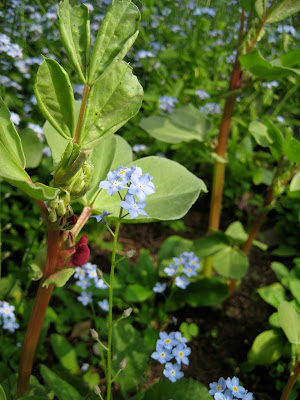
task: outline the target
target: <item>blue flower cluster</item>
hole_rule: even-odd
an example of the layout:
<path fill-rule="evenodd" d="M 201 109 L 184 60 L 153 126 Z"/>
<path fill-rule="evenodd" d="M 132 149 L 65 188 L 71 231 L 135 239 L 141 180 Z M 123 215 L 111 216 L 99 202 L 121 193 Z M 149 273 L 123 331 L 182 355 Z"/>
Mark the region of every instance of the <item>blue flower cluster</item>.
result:
<path fill-rule="evenodd" d="M 96 288 L 101 289 L 106 289 L 107 287 L 103 279 L 98 277 L 97 273 L 97 269 L 96 265 L 88 262 L 84 265 L 80 267 L 76 267 L 75 270 L 74 278 L 77 279 L 76 284 L 78 286 L 82 289 L 81 295 L 77 299 L 82 305 L 86 306 L 93 301 L 92 296 L 92 292 L 86 292 L 86 289 L 93 284 Z M 99 307 L 104 311 L 108 311 L 108 300 L 104 300 L 98 302 Z"/>
<path fill-rule="evenodd" d="M 107 190 L 109 195 L 111 196 L 120 190 L 127 189 L 127 192 L 124 198 L 120 203 L 121 207 L 128 211 L 131 219 L 137 218 L 139 214 L 148 217 L 148 214 L 143 210 L 147 203 L 145 202 L 146 196 L 155 193 L 155 184 L 150 180 L 154 179 L 147 173 L 143 175 L 141 167 L 133 166 L 129 168 L 121 166 L 114 171 L 110 171 L 107 176 L 108 180 L 100 182 L 99 187 Z M 136 202 L 135 195 L 140 201 L 141 202 Z"/>
<path fill-rule="evenodd" d="M 169 335 L 165 332 L 159 332 L 160 339 L 157 340 L 156 347 L 156 351 L 151 354 L 151 358 L 152 358 L 158 361 L 162 364 L 165 364 L 165 368 L 163 372 L 166 378 L 173 382 L 183 377 L 184 373 L 180 370 L 182 364 L 189 365 L 189 361 L 188 357 L 191 353 L 191 349 L 186 345 L 187 339 L 179 332 L 171 332 Z M 175 358 L 176 362 L 175 364 L 168 362 Z"/>
<path fill-rule="evenodd" d="M 224 379 L 222 376 L 218 381 L 219 382 L 214 382 L 209 384 L 210 387 L 209 394 L 214 396 L 214 400 L 232 400 L 236 399 L 249 400 L 253 400 L 253 393 L 247 391 L 244 387 L 239 385 L 239 379 L 236 377 Z"/>
<path fill-rule="evenodd" d="M 14 313 L 15 307 L 7 302 L 5 301 L 0 301 L 0 325 L 2 322 L 2 328 L 11 332 L 13 332 L 20 327 L 18 323 L 16 323 L 16 318 Z"/>
<path fill-rule="evenodd" d="M 178 103 L 178 99 L 174 98 L 175 97 L 164 95 L 166 96 L 161 96 L 159 99 L 159 108 L 166 112 L 171 112 L 174 108 L 176 103 Z"/>
<path fill-rule="evenodd" d="M 184 252 L 178 257 L 174 257 L 172 262 L 170 263 L 168 267 L 164 268 L 164 271 L 168 276 L 173 277 L 179 273 L 183 273 L 183 275 L 179 275 L 175 277 L 175 285 L 181 289 L 185 289 L 190 283 L 186 277 L 190 278 L 197 275 L 197 269 L 201 269 L 201 265 L 199 263 L 199 258 L 192 252 Z M 157 282 L 153 288 L 153 291 L 157 293 L 163 293 L 166 288 L 166 283 L 162 283 Z"/>

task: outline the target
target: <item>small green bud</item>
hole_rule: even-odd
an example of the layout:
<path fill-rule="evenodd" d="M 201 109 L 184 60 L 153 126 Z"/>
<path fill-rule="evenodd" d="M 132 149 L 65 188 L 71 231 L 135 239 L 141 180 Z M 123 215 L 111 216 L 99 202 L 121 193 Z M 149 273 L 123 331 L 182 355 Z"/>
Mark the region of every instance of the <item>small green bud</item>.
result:
<path fill-rule="evenodd" d="M 124 359 L 120 362 L 120 368 L 121 370 L 125 369 L 127 362 L 126 358 Z"/>
<path fill-rule="evenodd" d="M 53 223 L 57 221 L 57 215 L 55 210 L 53 209 L 51 209 L 49 213 L 49 218 L 48 216 L 49 221 Z"/>
<path fill-rule="evenodd" d="M 129 258 L 133 257 L 136 252 L 135 250 L 131 250 L 127 251 L 124 255 L 125 258 Z"/>
<path fill-rule="evenodd" d="M 100 390 L 99 386 L 95 385 L 93 389 L 95 394 L 98 396 L 101 395 L 101 388 Z"/>

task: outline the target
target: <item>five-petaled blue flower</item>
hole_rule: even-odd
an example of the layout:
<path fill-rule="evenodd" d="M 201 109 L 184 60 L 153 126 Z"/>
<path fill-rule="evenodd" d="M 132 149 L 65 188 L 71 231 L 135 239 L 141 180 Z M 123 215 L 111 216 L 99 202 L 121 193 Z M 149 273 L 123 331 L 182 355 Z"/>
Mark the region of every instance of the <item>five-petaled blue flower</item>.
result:
<path fill-rule="evenodd" d="M 129 194 L 135 194 L 140 201 L 145 201 L 147 195 L 150 195 L 156 192 L 155 191 L 154 185 L 151 181 L 151 177 L 148 173 L 141 176 L 138 176 L 138 174 L 134 172 L 131 177 L 131 184 L 128 191 Z"/>
<path fill-rule="evenodd" d="M 175 279 L 175 282 L 176 286 L 182 289 L 186 289 L 186 287 L 190 284 L 189 280 L 188 282 L 185 276 L 180 276 L 182 277 L 177 276 Z"/>
<path fill-rule="evenodd" d="M 246 389 L 244 387 L 239 385 L 239 380 L 237 377 L 233 377 L 231 381 L 231 379 L 227 379 L 226 382 L 226 384 L 229 390 L 231 390 L 232 394 L 233 395 L 237 397 L 242 399 L 246 393 Z"/>
<path fill-rule="evenodd" d="M 210 395 L 213 395 L 218 392 L 224 392 L 224 391 L 226 388 L 226 382 L 224 378 L 222 377 L 217 381 L 219 382 L 214 382 L 209 384 L 210 389 L 209 392 Z"/>
<path fill-rule="evenodd" d="M 110 171 L 107 176 L 108 180 L 106 181 L 101 181 L 99 185 L 100 188 L 107 189 L 109 195 L 111 196 L 120 190 L 127 188 L 127 186 L 125 186 L 123 181 L 119 181 L 119 177 L 116 172 Z"/>
<path fill-rule="evenodd" d="M 160 335 L 160 339 L 157 340 L 157 345 L 162 346 L 168 350 L 170 350 L 171 351 L 174 346 L 176 346 L 177 343 L 175 339 L 175 334 L 176 333 L 172 332 L 169 334 L 168 334 L 165 332 L 160 332 L 159 337 Z"/>
<path fill-rule="evenodd" d="M 85 293 L 87 292 L 83 291 L 80 296 L 77 297 L 78 301 L 79 301 L 83 304 L 82 305 L 86 306 L 88 304 L 92 302 L 92 292 Z"/>
<path fill-rule="evenodd" d="M 125 210 L 129 211 L 130 217 L 132 219 L 136 218 L 139 214 L 144 215 L 148 218 L 148 214 L 142 209 L 146 206 L 147 202 L 142 203 L 138 202 L 135 201 L 134 195 L 128 193 L 125 197 L 125 201 L 121 201 L 120 204 Z"/>
<path fill-rule="evenodd" d="M 215 393 L 214 398 L 216 400 L 233 400 L 232 392 L 228 389 L 224 392 L 226 393 L 220 392 L 220 391 Z"/>
<path fill-rule="evenodd" d="M 104 208 L 103 211 L 100 215 L 94 215 L 89 218 L 94 218 L 99 222 L 101 221 L 105 226 L 107 222 L 106 221 L 105 217 L 112 214 L 112 213 L 107 212 Z"/>
<path fill-rule="evenodd" d="M 179 364 L 184 363 L 182 364 L 189 365 L 189 361 L 187 356 L 191 354 L 191 350 L 189 347 L 185 346 L 182 344 L 178 344 L 172 351 L 173 355 L 174 355 L 177 362 Z"/>
<path fill-rule="evenodd" d="M 165 347 L 158 344 L 157 343 L 156 350 L 156 351 L 151 354 L 151 358 L 152 358 L 158 361 L 162 364 L 166 363 L 166 362 L 171 360 L 173 357 L 173 355 L 170 350 L 166 349 Z"/>
<path fill-rule="evenodd" d="M 163 293 L 165 291 L 166 287 L 166 283 L 162 283 L 162 284 L 158 282 L 157 282 L 153 288 L 153 291 L 157 293 Z"/>
<path fill-rule="evenodd" d="M 103 301 L 99 301 L 98 304 L 101 309 L 106 312 L 110 311 L 109 310 L 109 305 L 108 300 L 104 299 Z"/>
<path fill-rule="evenodd" d="M 180 365 L 176 363 L 177 364 L 172 364 L 171 362 L 167 362 L 164 369 L 163 373 L 170 381 L 175 382 L 179 379 L 183 377 L 183 375 L 184 375 L 182 371 L 180 371 Z"/>

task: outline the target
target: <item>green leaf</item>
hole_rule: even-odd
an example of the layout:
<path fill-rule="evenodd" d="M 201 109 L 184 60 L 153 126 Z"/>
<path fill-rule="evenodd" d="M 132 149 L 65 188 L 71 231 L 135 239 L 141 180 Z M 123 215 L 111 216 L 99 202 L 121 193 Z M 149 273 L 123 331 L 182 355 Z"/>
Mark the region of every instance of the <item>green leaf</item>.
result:
<path fill-rule="evenodd" d="M 121 165 L 126 165 L 132 162 L 132 150 L 130 146 L 124 139 L 117 135 L 114 135 L 106 140 L 102 143 L 97 146 L 93 151 L 90 161 L 94 166 L 94 174 L 93 179 L 91 185 L 91 189 L 87 193 L 84 199 L 85 204 L 89 204 L 99 188 L 99 183 L 104 180 L 106 180 L 108 172 L 114 170 Z"/>
<path fill-rule="evenodd" d="M 278 262 L 272 262 L 271 264 L 271 268 L 275 274 L 277 278 L 281 281 L 284 277 L 288 277 L 289 275 L 289 271 L 282 263 Z"/>
<path fill-rule="evenodd" d="M 295 278 L 290 278 L 289 281 L 289 288 L 294 297 L 300 305 L 300 280 Z"/>
<path fill-rule="evenodd" d="M 285 290 L 283 286 L 280 283 L 276 282 L 268 286 L 262 287 L 258 289 L 257 288 L 257 292 L 264 301 L 272 306 L 276 308 L 278 308 L 280 303 L 286 299 Z"/>
<path fill-rule="evenodd" d="M 188 142 L 195 139 L 201 142 L 204 140 L 204 135 L 208 132 L 211 127 L 211 123 L 207 116 L 196 108 L 191 104 L 190 104 L 174 109 L 167 117 L 157 116 L 151 116 L 146 118 L 142 118 L 140 125 L 145 131 L 158 140 L 169 143 L 175 143 Z"/>
<path fill-rule="evenodd" d="M 114 133 L 139 111 L 143 96 L 143 91 L 142 87 L 139 83 L 137 77 L 133 75 L 131 66 L 123 61 L 118 63 L 113 70 L 106 70 L 92 87 L 89 94 L 81 132 L 78 142 L 83 148 L 88 149 L 92 148 Z"/>
<path fill-rule="evenodd" d="M 277 3 L 272 10 L 269 15 L 266 22 L 271 23 L 280 21 L 290 16 L 291 15 L 300 11 L 300 0 L 282 0 L 277 2 Z"/>
<path fill-rule="evenodd" d="M 224 280 L 218 277 L 211 278 L 202 278 L 195 282 L 189 284 L 186 290 L 183 290 L 179 288 L 176 288 L 171 300 L 167 300 L 166 307 L 168 311 L 173 311 L 179 309 L 179 304 L 183 306 L 186 303 L 193 307 L 199 307 L 210 306 L 215 305 L 220 303 L 226 299 L 228 295 L 228 287 L 224 281 Z"/>
<path fill-rule="evenodd" d="M 67 73 L 55 60 L 44 58 L 43 62 L 39 67 L 34 88 L 34 90 L 38 104 L 45 117 L 59 134 L 66 139 L 74 137 L 76 127 L 75 112 L 75 105 L 72 87 Z"/>
<path fill-rule="evenodd" d="M 268 330 L 261 333 L 256 337 L 252 346 L 247 356 L 249 361 L 254 364 L 259 365 L 271 364 L 277 361 L 281 357 L 283 353 L 283 349 L 285 342 L 285 338 L 279 330 Z"/>
<path fill-rule="evenodd" d="M 269 119 L 265 118 L 264 117 L 263 123 L 264 121 L 264 125 L 266 125 L 268 129 L 268 135 L 270 139 L 271 137 L 271 143 L 269 144 L 269 148 L 274 158 L 278 161 L 282 157 L 284 146 L 284 138 L 279 128 L 274 125 Z"/>
<path fill-rule="evenodd" d="M 1 380 L 1 385 L 5 392 L 7 400 L 13 400 L 17 398 L 17 385 L 18 375 L 16 374 L 12 374 L 14 375 L 10 375 L 7 379 L 3 380 Z M 48 398 L 47 393 L 45 389 L 39 382 L 36 377 L 31 375 L 30 377 L 29 384 L 28 392 L 26 397 L 35 398 L 37 397 L 39 399 L 43 398 L 44 400 Z"/>
<path fill-rule="evenodd" d="M 44 281 L 42 286 L 44 287 L 48 287 L 49 285 L 54 284 L 58 287 L 63 287 L 75 272 L 75 268 L 67 268 L 62 270 L 61 270 L 51 275 Z"/>
<path fill-rule="evenodd" d="M 44 365 L 40 365 L 40 372 L 45 382 L 56 395 L 58 399 L 59 400 L 82 400 L 82 397 L 76 389 L 68 383 L 57 376 L 57 375 Z"/>
<path fill-rule="evenodd" d="M 129 166 L 134 165 L 142 168 L 143 173 L 149 173 L 153 178 L 153 182 L 155 186 L 156 193 L 152 194 L 147 197 L 147 205 L 145 210 L 148 214 L 150 219 L 165 220 L 169 220 L 178 219 L 185 215 L 192 205 L 197 199 L 201 191 L 206 191 L 206 187 L 203 181 L 191 173 L 186 168 L 175 162 L 161 157 L 149 156 L 136 161 Z M 108 195 L 106 190 L 101 190 L 100 194 L 97 198 L 94 204 L 94 209 L 98 212 L 105 210 L 112 213 L 114 217 L 118 217 L 120 206 L 120 199 L 117 194 L 112 197 Z M 140 216 L 132 222 L 140 221 L 147 222 L 145 217 Z M 124 219 L 129 221 L 129 215 Z M 120 194 L 124 194 L 124 189 Z"/>
<path fill-rule="evenodd" d="M 285 58 L 286 55 L 281 56 L 281 57 L 270 62 L 263 58 L 258 50 L 255 49 L 249 53 L 239 57 L 239 60 L 242 66 L 248 70 L 253 74 L 267 80 L 277 79 L 286 77 L 292 74 L 300 75 L 300 69 L 291 68 L 290 61 L 289 57 Z M 294 60 L 293 65 L 300 65 L 300 52 L 295 54 L 296 58 Z"/>
<path fill-rule="evenodd" d="M 266 12 L 267 0 L 256 0 L 255 3 L 255 9 L 259 18 L 262 19 Z"/>
<path fill-rule="evenodd" d="M 243 277 L 246 273 L 248 268 L 248 259 L 246 255 L 240 250 L 236 248 L 232 248 L 231 246 L 227 246 L 213 256 L 213 267 L 217 273 L 225 277 L 235 279 L 239 279 Z"/>
<path fill-rule="evenodd" d="M 14 124 L 10 120 L 10 112 L 6 105 L 0 96 L 0 142 L 5 149 L 13 160 L 21 167 L 25 167 L 25 159 L 20 138 L 16 130 Z"/>
<path fill-rule="evenodd" d="M 70 8 L 69 4 L 69 0 L 65 0 L 60 3 L 57 11 L 59 24 L 59 28 L 62 42 L 65 48 L 71 63 L 78 76 L 84 84 L 87 78 L 91 47 L 90 38 L 90 29 L 89 12 L 88 7 L 84 4 L 78 7 L 75 6 Z"/>
<path fill-rule="evenodd" d="M 102 73 L 115 59 L 122 60 L 134 42 L 138 34 L 137 30 L 140 19 L 140 14 L 138 8 L 129 0 L 125 0 L 121 1 L 117 0 L 113 0 L 112 4 L 108 9 L 102 22 L 96 38 L 90 62 L 89 82 L 94 82 Z"/>
<path fill-rule="evenodd" d="M 300 191 L 300 172 L 296 173 L 298 174 L 295 174 L 291 181 L 289 189 L 291 193 L 292 192 Z"/>
<path fill-rule="evenodd" d="M 228 236 L 236 241 L 241 244 L 245 242 L 248 238 L 248 234 L 244 229 L 242 223 L 239 221 L 235 221 L 228 226 L 225 232 L 226 236 Z M 267 249 L 267 245 L 265 243 L 255 240 L 254 239 L 253 244 L 259 248 L 264 251 Z"/>
<path fill-rule="evenodd" d="M 43 154 L 42 149 L 43 151 L 43 146 L 36 133 L 32 130 L 28 128 L 27 128 L 22 131 L 20 136 L 26 160 L 26 167 L 29 168 L 35 168 L 40 164 Z"/>
<path fill-rule="evenodd" d="M 299 315 L 293 306 L 288 301 L 283 301 L 279 306 L 278 310 L 279 314 L 279 320 L 281 327 L 283 330 L 290 343 L 298 345 L 300 344 L 300 319 Z"/>
<path fill-rule="evenodd" d="M 4 390 L 0 384 L 0 400 L 6 400 L 6 396 Z"/>
<path fill-rule="evenodd" d="M 59 189 L 52 188 L 47 186 L 40 183 L 31 183 L 31 179 L 24 169 L 14 160 L 6 150 L 2 142 L 0 142 L 0 176 L 12 185 L 18 187 L 31 197 L 40 200 L 44 201 L 53 199 L 59 193 Z"/>
<path fill-rule="evenodd" d="M 288 160 L 292 161 L 293 162 L 300 162 L 300 142 L 292 137 L 291 134 L 286 133 L 286 140 L 284 144 L 284 153 Z"/>
<path fill-rule="evenodd" d="M 137 302 L 142 302 L 146 300 L 153 295 L 153 291 L 139 284 L 133 284 L 135 285 L 131 285 L 127 286 L 124 294 L 124 298 L 128 303 Z"/>
<path fill-rule="evenodd" d="M 263 147 L 270 147 L 268 146 L 274 142 L 268 133 L 268 131 L 267 127 L 263 124 L 257 121 L 252 121 L 249 126 L 249 130 L 251 134 L 252 134 L 258 144 Z"/>
<path fill-rule="evenodd" d="M 179 255 L 185 251 L 192 251 L 193 245 L 193 241 L 180 237 L 182 236 L 172 235 L 167 238 L 162 244 L 159 249 L 158 254 L 158 264 L 160 265 L 165 259 L 169 259 L 174 257 L 178 257 Z"/>
<path fill-rule="evenodd" d="M 168 380 L 164 379 L 152 386 L 147 390 L 143 400 L 166 399 L 180 400 L 184 399 L 195 400 L 211 400 L 212 398 L 209 394 L 207 388 L 196 380 L 183 378 L 174 383 Z"/>
<path fill-rule="evenodd" d="M 114 328 L 113 343 L 114 353 L 116 357 L 112 363 L 114 372 L 115 374 L 119 369 L 119 363 L 126 357 L 126 368 L 121 372 L 116 381 L 121 384 L 121 390 L 124 392 L 137 388 L 144 372 L 150 356 L 153 350 L 146 347 L 143 339 L 141 335 L 132 325 L 122 322 L 117 324 Z"/>
<path fill-rule="evenodd" d="M 279 317 L 278 312 L 275 312 L 270 316 L 268 321 L 272 328 L 280 328 Z"/>
<path fill-rule="evenodd" d="M 72 347 L 64 336 L 57 334 L 52 334 L 50 337 L 51 344 L 53 349 L 56 356 L 59 360 L 61 364 L 65 369 L 70 371 L 73 373 L 77 373 L 79 368 L 78 365 L 75 349 Z"/>
<path fill-rule="evenodd" d="M 216 234 L 210 234 L 199 239 L 194 242 L 196 255 L 200 257 L 206 257 L 211 256 L 222 250 L 228 246 L 228 241 L 226 237 L 222 235 Z"/>

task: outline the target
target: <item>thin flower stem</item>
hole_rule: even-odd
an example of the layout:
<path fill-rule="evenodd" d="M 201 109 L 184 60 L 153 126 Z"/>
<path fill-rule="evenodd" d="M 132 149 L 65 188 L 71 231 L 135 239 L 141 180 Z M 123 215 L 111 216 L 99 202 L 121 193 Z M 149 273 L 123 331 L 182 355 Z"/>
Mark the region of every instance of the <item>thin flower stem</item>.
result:
<path fill-rule="evenodd" d="M 105 224 L 106 227 L 112 235 L 114 238 L 115 234 L 107 224 Z"/>
<path fill-rule="evenodd" d="M 117 222 L 113 244 L 113 248 L 111 264 L 110 280 L 109 293 L 109 311 L 108 322 L 109 326 L 108 333 L 108 340 L 107 363 L 107 400 L 111 400 L 111 385 L 112 381 L 111 374 L 111 369 L 112 347 L 112 336 L 113 320 L 112 316 L 113 298 L 113 290 L 114 270 L 116 262 L 115 263 L 118 234 L 121 222 L 122 214 L 123 209 L 121 208 L 120 210 L 118 222 Z"/>
<path fill-rule="evenodd" d="M 113 382 L 118 376 L 122 370 L 123 369 L 119 369 L 115 376 L 112 378 L 111 382 Z"/>
<path fill-rule="evenodd" d="M 102 345 L 107 351 L 107 349 L 98 338 L 97 341 L 99 345 L 99 350 L 101 359 L 101 363 L 104 370 L 104 373 L 107 380 L 107 371 L 105 357 L 104 355 Z M 97 334 L 98 333 L 100 329 L 99 329 L 96 316 L 95 310 L 93 302 L 89 305 L 91 305 L 92 312 L 94 323 L 96 330 Z"/>

